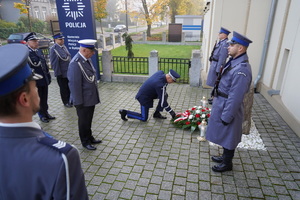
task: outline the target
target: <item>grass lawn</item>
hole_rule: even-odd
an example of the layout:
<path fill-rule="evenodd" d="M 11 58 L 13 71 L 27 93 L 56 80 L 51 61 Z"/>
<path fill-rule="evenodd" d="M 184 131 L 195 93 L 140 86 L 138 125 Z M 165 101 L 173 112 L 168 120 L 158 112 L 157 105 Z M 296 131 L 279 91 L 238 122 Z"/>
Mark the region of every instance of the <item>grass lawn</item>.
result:
<path fill-rule="evenodd" d="M 160 45 L 152 44 L 133 44 L 133 49 L 134 57 L 149 57 L 152 50 L 157 50 L 158 52 L 159 57 L 164 58 L 186 58 L 190 59 L 192 54 L 192 50 L 195 49 L 200 49 L 200 45 L 164 45 L 158 44 Z M 113 56 L 127 56 L 127 51 L 124 46 L 122 46 L 112 50 L 111 52 Z"/>

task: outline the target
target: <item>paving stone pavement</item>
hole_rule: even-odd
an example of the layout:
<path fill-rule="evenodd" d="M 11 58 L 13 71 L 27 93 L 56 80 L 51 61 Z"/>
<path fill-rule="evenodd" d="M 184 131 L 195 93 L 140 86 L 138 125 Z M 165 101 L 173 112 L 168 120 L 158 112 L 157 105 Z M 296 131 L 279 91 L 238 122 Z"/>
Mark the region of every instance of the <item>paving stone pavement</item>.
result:
<path fill-rule="evenodd" d="M 210 160 L 210 156 L 221 153 L 222 149 L 217 146 L 210 146 L 208 142 L 199 142 L 196 138 L 200 132 L 195 132 L 191 135 L 189 131 L 176 128 L 170 123 L 170 117 L 166 112 L 162 113 L 169 118 L 165 120 L 152 119 L 153 109 L 150 110 L 150 115 L 147 122 L 130 119 L 126 122 L 122 121 L 118 112 L 121 108 L 140 111 L 139 104 L 134 98 L 141 84 L 137 83 L 99 83 L 99 87 L 101 103 L 96 106 L 93 122 L 93 135 L 98 139 L 102 139 L 104 143 L 97 145 L 97 151 L 87 151 L 81 146 L 78 134 L 77 119 L 75 108 L 64 108 L 59 95 L 57 81 L 53 80 L 49 89 L 49 112 L 58 118 L 48 123 L 41 123 L 35 114 L 34 119 L 48 132 L 56 138 L 77 146 L 80 152 L 83 170 L 85 174 L 86 182 L 90 199 L 96 200 L 109 199 L 183 199 L 197 200 L 208 199 L 219 200 L 226 199 L 230 200 L 241 199 L 261 199 L 300 200 L 300 139 L 289 127 L 261 94 L 254 94 L 253 119 L 267 149 L 266 151 L 260 150 L 237 149 L 233 161 L 234 165 L 233 171 L 222 173 L 212 172 L 211 167 L 216 164 Z M 210 90 L 197 87 L 191 87 L 185 84 L 172 84 L 168 86 L 169 102 L 175 111 L 180 112 L 199 104 L 202 96 L 208 97 Z"/>

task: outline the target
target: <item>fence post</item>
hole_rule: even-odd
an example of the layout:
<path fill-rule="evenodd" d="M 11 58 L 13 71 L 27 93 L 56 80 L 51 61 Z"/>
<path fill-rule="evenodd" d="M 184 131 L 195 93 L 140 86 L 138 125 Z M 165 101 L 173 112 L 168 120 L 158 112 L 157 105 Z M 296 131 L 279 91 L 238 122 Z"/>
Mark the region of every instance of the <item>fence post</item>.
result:
<path fill-rule="evenodd" d="M 195 50 L 197 49 L 193 50 L 192 50 L 191 67 L 190 66 L 189 74 L 190 86 L 200 86 L 201 84 L 201 73 L 200 73 L 202 69 L 200 53 L 200 50 Z"/>
<path fill-rule="evenodd" d="M 153 50 L 150 52 L 149 63 L 149 77 L 153 75 L 154 73 L 158 71 L 159 67 L 158 66 L 158 52 L 157 50 Z"/>
<path fill-rule="evenodd" d="M 147 40 L 147 36 L 146 32 L 143 32 L 143 42 L 146 42 Z"/>
<path fill-rule="evenodd" d="M 118 35 L 118 41 L 120 44 L 121 46 L 123 42 L 122 33 L 119 32 Z"/>
<path fill-rule="evenodd" d="M 115 48 L 115 35 L 112 33 L 110 33 L 110 38 L 113 49 Z"/>
<path fill-rule="evenodd" d="M 183 44 L 185 41 L 185 32 L 182 32 L 182 36 L 181 41 Z"/>
<path fill-rule="evenodd" d="M 99 47 L 101 47 L 103 49 L 107 48 L 106 47 L 106 39 L 104 34 L 100 34 L 99 37 L 99 45 L 100 43 Z"/>
<path fill-rule="evenodd" d="M 163 32 L 162 35 L 162 42 L 166 43 L 166 32 Z"/>
<path fill-rule="evenodd" d="M 112 77 L 113 65 L 111 52 L 110 50 L 105 49 L 103 50 L 102 51 L 102 63 L 103 73 L 103 77 L 102 77 L 104 82 L 112 82 Z"/>

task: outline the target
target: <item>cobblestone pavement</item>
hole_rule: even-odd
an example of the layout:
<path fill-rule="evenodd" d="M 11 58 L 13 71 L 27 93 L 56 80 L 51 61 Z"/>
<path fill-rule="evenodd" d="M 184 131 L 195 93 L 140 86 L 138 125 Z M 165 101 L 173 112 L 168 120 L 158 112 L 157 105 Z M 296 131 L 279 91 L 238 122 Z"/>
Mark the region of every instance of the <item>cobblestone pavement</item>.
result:
<path fill-rule="evenodd" d="M 99 83 L 99 87 L 101 102 L 96 107 L 93 123 L 93 133 L 96 138 L 103 140 L 103 144 L 97 145 L 97 151 L 90 151 L 83 149 L 79 140 L 75 108 L 65 108 L 60 99 L 57 82 L 53 80 L 49 89 L 49 112 L 58 118 L 48 123 L 41 123 L 36 115 L 34 118 L 44 129 L 58 139 L 66 141 L 77 146 L 80 153 L 90 199 L 96 200 L 105 199 L 189 199 L 194 200 L 201 199 L 226 199 L 230 200 L 241 199 L 289 199 L 300 200 L 300 139 L 289 127 L 264 98 L 259 94 L 254 94 L 253 119 L 267 149 L 266 151 L 260 150 L 238 149 L 233 160 L 234 165 L 233 171 L 222 173 L 212 172 L 211 168 L 215 163 L 211 161 L 210 156 L 223 152 L 219 146 L 211 146 L 206 142 L 199 142 L 196 138 L 199 132 L 190 133 L 174 127 L 169 121 L 170 116 L 164 112 L 168 119 L 164 120 L 152 119 L 153 108 L 147 122 L 130 119 L 126 123 L 121 120 L 118 110 L 122 108 L 139 111 L 139 105 L 134 97 L 141 84 L 137 83 Z M 175 111 L 180 112 L 199 104 L 202 96 L 208 97 L 210 89 L 204 89 L 182 84 L 172 84 L 168 86 L 169 102 Z"/>

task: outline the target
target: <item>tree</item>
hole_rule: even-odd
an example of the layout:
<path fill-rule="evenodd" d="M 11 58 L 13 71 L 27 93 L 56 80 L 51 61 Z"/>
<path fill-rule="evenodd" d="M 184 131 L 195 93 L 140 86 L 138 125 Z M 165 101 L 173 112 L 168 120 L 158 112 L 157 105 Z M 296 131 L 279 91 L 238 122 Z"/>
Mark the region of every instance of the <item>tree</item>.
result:
<path fill-rule="evenodd" d="M 134 54 L 132 50 L 132 43 L 133 41 L 130 35 L 129 36 L 126 32 L 121 36 L 124 38 L 125 42 L 126 50 L 128 51 L 127 56 L 127 57 L 131 58 L 134 57 Z"/>
<path fill-rule="evenodd" d="M 106 10 L 108 14 L 108 16 L 107 16 L 109 21 L 113 21 L 115 18 L 115 16 L 117 12 L 117 1 L 119 0 L 108 0 L 107 3 Z"/>
<path fill-rule="evenodd" d="M 171 23 L 175 23 L 175 15 L 201 15 L 203 11 L 203 0 L 199 1 L 200 0 L 167 0 L 169 1 L 168 6 L 169 4 L 170 11 Z"/>
<path fill-rule="evenodd" d="M 106 4 L 107 6 L 107 0 L 94 0 L 94 11 L 95 19 L 99 21 L 100 23 L 101 31 L 103 35 L 102 19 L 107 17 Z"/>
<path fill-rule="evenodd" d="M 29 24 L 29 28 L 30 32 L 32 31 L 32 27 L 30 18 L 30 14 L 29 12 L 31 0 L 22 0 L 23 3 L 14 3 L 14 8 L 16 8 L 20 10 L 20 14 L 27 14 Z"/>

